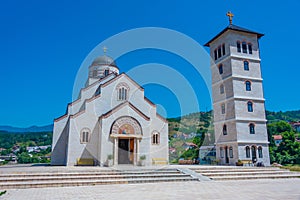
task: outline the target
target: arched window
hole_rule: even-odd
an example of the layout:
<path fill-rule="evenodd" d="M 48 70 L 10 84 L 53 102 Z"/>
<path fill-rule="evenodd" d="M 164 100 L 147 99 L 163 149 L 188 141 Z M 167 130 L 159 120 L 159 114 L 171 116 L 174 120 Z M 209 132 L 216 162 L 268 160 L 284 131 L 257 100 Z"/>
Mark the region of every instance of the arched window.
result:
<path fill-rule="evenodd" d="M 251 82 L 250 81 L 246 81 L 245 83 L 246 87 L 246 91 L 251 91 Z"/>
<path fill-rule="evenodd" d="M 244 69 L 245 71 L 249 71 L 249 62 L 248 61 L 244 61 Z"/>
<path fill-rule="evenodd" d="M 106 68 L 104 72 L 104 76 L 110 75 L 109 74 L 109 70 L 107 69 Z"/>
<path fill-rule="evenodd" d="M 157 131 L 154 131 L 152 134 L 152 144 L 159 144 L 160 142 L 160 137 L 159 139 L 160 135 Z"/>
<path fill-rule="evenodd" d="M 123 87 L 121 88 L 119 88 L 119 100 L 127 100 L 127 89 Z"/>
<path fill-rule="evenodd" d="M 122 100 L 122 88 L 119 88 L 118 91 L 118 100 Z"/>
<path fill-rule="evenodd" d="M 225 104 L 223 102 L 221 105 L 221 113 L 224 114 L 225 114 L 226 110 L 225 109 Z"/>
<path fill-rule="evenodd" d="M 93 70 L 93 75 L 92 75 L 94 78 L 97 77 L 98 73 L 97 70 Z"/>
<path fill-rule="evenodd" d="M 256 158 L 256 147 L 254 146 L 251 147 L 252 160 L 254 161 Z"/>
<path fill-rule="evenodd" d="M 250 147 L 248 146 L 246 146 L 246 158 L 250 158 Z"/>
<path fill-rule="evenodd" d="M 248 45 L 249 54 L 252 54 L 252 44 L 250 42 Z"/>
<path fill-rule="evenodd" d="M 225 123 L 223 126 L 223 131 L 222 129 L 223 135 L 227 135 L 227 125 Z"/>
<path fill-rule="evenodd" d="M 117 100 L 121 101 L 129 99 L 128 98 L 128 94 L 129 86 L 125 83 L 120 83 L 119 85 L 118 83 L 117 90 Z"/>
<path fill-rule="evenodd" d="M 233 147 L 230 147 L 229 150 L 229 154 L 230 158 L 233 158 Z"/>
<path fill-rule="evenodd" d="M 218 67 L 219 71 L 219 74 L 223 74 L 223 65 L 221 63 Z"/>
<path fill-rule="evenodd" d="M 255 134 L 255 126 L 252 122 L 249 126 L 249 133 L 251 134 Z"/>
<path fill-rule="evenodd" d="M 90 139 L 90 130 L 87 128 L 83 128 L 85 129 L 82 129 L 80 137 L 80 142 L 83 143 L 88 143 Z"/>
<path fill-rule="evenodd" d="M 237 41 L 237 52 L 239 52 L 240 54 L 241 50 L 241 45 L 240 41 Z"/>
<path fill-rule="evenodd" d="M 122 87 L 123 88 L 119 88 L 118 91 L 118 100 L 126 100 L 125 97 L 125 91 L 127 94 L 127 90 L 126 89 Z"/>
<path fill-rule="evenodd" d="M 221 47 L 222 46 L 218 47 L 218 58 L 220 58 L 222 56 L 221 51 Z"/>
<path fill-rule="evenodd" d="M 246 42 L 242 42 L 242 49 L 243 53 L 247 53 L 247 46 Z"/>
<path fill-rule="evenodd" d="M 259 158 L 263 158 L 262 147 L 260 147 L 262 146 L 258 147 L 258 152 Z"/>
<path fill-rule="evenodd" d="M 253 112 L 253 103 L 249 101 L 247 104 L 248 108 L 248 112 Z"/>
<path fill-rule="evenodd" d="M 220 94 L 223 94 L 224 92 L 224 85 L 222 83 L 220 86 Z"/>
<path fill-rule="evenodd" d="M 217 60 L 217 50 L 214 50 L 214 59 Z"/>
<path fill-rule="evenodd" d="M 248 112 L 253 112 L 253 103 L 250 101 L 248 101 L 247 104 Z"/>
<path fill-rule="evenodd" d="M 220 148 L 220 157 L 223 158 L 224 158 L 224 150 L 221 146 Z"/>

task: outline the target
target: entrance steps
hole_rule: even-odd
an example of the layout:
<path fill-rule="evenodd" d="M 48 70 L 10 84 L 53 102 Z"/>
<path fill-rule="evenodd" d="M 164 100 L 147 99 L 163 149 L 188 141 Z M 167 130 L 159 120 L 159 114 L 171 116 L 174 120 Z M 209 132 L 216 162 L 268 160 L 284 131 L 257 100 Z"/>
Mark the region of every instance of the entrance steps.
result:
<path fill-rule="evenodd" d="M 213 180 L 217 181 L 234 180 L 266 179 L 289 178 L 300 178 L 300 173 L 295 172 L 291 172 L 287 170 L 273 167 L 244 167 L 222 166 L 180 166 L 171 166 L 152 168 L 140 167 L 132 168 L 132 166 L 121 166 L 114 168 L 92 167 L 30 167 L 8 168 L 0 168 L 0 190 L 9 189 L 51 187 L 82 186 L 109 184 L 132 184 L 145 183 L 168 182 L 193 181 L 208 181 Z"/>
<path fill-rule="evenodd" d="M 292 172 L 288 170 L 278 168 L 274 167 L 241 167 L 217 166 L 215 167 L 194 167 L 190 169 L 194 171 L 213 180 L 223 181 L 224 180 L 239 180 L 260 179 L 270 179 L 291 178 L 300 178 L 300 173 L 296 172 Z"/>
<path fill-rule="evenodd" d="M 74 186 L 86 186 L 90 185 L 113 184 L 126 184 L 147 183 L 162 182 L 185 181 L 198 181 L 198 179 L 182 172 L 176 169 L 159 169 L 151 170 L 131 170 L 117 171 L 119 170 L 104 171 L 76 172 L 72 171 L 68 172 L 50 172 L 44 173 L 40 172 L 22 173 L 0 174 L 0 189 L 23 188 L 55 187 Z"/>

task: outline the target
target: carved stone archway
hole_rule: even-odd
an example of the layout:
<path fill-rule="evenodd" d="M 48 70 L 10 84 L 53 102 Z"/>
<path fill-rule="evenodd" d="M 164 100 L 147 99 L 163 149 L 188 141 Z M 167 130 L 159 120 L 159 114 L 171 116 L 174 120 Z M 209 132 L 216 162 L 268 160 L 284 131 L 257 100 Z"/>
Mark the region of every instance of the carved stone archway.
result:
<path fill-rule="evenodd" d="M 142 128 L 140 124 L 137 120 L 132 117 L 128 116 L 123 116 L 114 121 L 114 122 L 111 127 L 110 136 L 110 137 L 114 139 L 114 165 L 120 164 L 124 164 L 124 157 L 128 156 L 127 159 L 128 159 L 128 163 L 126 163 L 126 158 L 125 161 L 126 164 L 130 164 L 137 165 L 138 159 L 139 149 L 139 145 L 140 141 L 142 138 Z M 128 142 L 127 149 L 120 149 L 121 143 L 121 141 L 123 145 L 124 141 Z M 121 150 L 122 154 L 119 154 Z M 119 159 L 119 156 L 123 156 L 122 158 L 120 157 Z"/>

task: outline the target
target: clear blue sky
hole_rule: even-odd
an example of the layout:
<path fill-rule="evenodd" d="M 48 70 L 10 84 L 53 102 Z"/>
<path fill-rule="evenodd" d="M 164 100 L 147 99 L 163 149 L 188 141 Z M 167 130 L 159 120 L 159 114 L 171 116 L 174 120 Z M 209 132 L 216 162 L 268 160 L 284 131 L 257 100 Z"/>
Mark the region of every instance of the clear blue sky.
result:
<path fill-rule="evenodd" d="M 72 101 L 72 93 L 73 83 L 78 69 L 87 55 L 94 47 L 107 38 L 125 30 L 142 27 L 162 27 L 172 29 L 184 33 L 201 44 L 205 43 L 228 25 L 228 20 L 225 14 L 230 9 L 235 15 L 234 24 L 266 34 L 260 41 L 266 108 L 273 111 L 300 109 L 299 78 L 299 71 L 300 65 L 298 61 L 299 55 L 300 38 L 299 13 L 300 4 L 298 0 L 274 1 L 264 1 L 256 0 L 246 1 L 242 0 L 188 1 L 129 1 L 98 1 L 60 1 L 31 1 L 12 0 L 0 2 L 0 12 L 1 27 L 0 36 L 0 87 L 1 91 L 0 106 L 0 125 L 11 125 L 21 127 L 25 127 L 33 125 L 46 125 L 52 123 L 54 118 L 64 114 L 67 103 Z M 153 51 L 147 51 L 130 53 L 117 61 L 121 71 L 126 71 L 138 64 L 153 62 L 166 64 L 178 69 L 178 65 L 188 67 L 188 63 L 167 52 Z M 177 115 L 176 100 L 168 90 L 156 85 L 145 85 L 146 95 L 156 103 L 163 105 L 169 118 Z M 201 104 L 201 110 L 210 109 L 210 103 L 207 96 L 207 90 L 198 96 L 204 100 Z M 203 87 L 193 77 L 190 81 L 195 84 L 195 89 Z M 194 77 L 192 71 L 187 70 L 183 75 Z M 162 95 L 154 95 L 161 90 Z M 170 100 L 176 104 L 170 104 Z"/>

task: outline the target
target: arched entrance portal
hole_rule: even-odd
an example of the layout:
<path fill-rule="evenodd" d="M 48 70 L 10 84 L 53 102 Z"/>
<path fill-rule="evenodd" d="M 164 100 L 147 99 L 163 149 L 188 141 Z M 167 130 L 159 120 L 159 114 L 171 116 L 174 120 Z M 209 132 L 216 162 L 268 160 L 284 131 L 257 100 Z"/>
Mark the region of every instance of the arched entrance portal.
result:
<path fill-rule="evenodd" d="M 225 160 L 226 164 L 229 164 L 229 159 L 228 152 L 228 148 L 226 145 L 225 150 Z"/>
<path fill-rule="evenodd" d="M 136 165 L 138 160 L 139 149 L 139 145 L 140 141 L 142 138 L 142 129 L 139 122 L 135 119 L 131 117 L 127 116 L 125 116 L 117 119 L 112 125 L 111 130 L 110 137 L 114 139 L 114 165 L 121 164 L 131 164 Z"/>
<path fill-rule="evenodd" d="M 256 152 L 256 147 L 254 146 L 251 147 L 252 161 L 254 163 L 256 163 L 257 159 Z"/>

